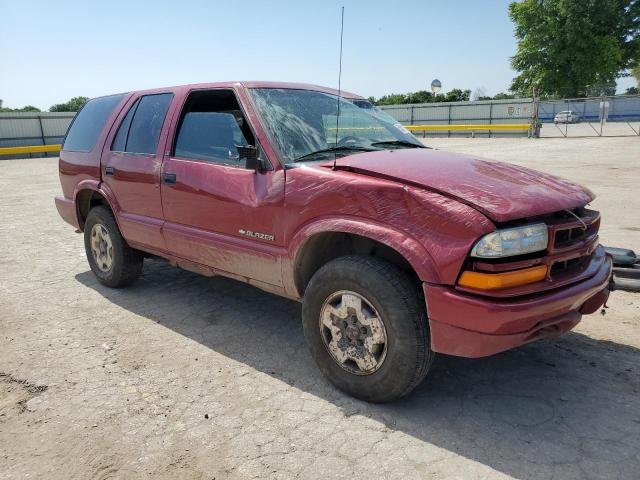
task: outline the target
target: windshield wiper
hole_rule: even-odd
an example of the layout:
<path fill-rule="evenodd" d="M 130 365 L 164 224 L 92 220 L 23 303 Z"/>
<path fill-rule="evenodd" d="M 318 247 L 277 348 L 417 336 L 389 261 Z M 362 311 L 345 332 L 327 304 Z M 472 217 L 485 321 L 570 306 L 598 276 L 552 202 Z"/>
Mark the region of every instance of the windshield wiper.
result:
<path fill-rule="evenodd" d="M 412 142 L 401 140 L 394 140 L 392 141 L 384 141 L 374 142 L 370 144 L 373 146 L 393 146 L 395 145 L 400 146 L 404 146 L 416 148 L 428 148 L 424 146 L 416 144 Z"/>
<path fill-rule="evenodd" d="M 373 151 L 373 149 L 364 147 L 350 146 L 335 146 L 324 149 L 318 150 L 301 156 L 294 159 L 294 162 L 298 162 L 318 154 L 337 152 L 346 151 Z"/>

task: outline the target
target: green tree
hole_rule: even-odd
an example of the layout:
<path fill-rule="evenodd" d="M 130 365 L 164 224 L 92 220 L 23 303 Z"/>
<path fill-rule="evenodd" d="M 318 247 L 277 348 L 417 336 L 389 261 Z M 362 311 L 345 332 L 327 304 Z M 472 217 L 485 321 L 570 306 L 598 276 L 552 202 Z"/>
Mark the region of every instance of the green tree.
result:
<path fill-rule="evenodd" d="M 445 94 L 438 93 L 440 94 L 435 95 L 431 92 L 424 90 L 402 94 L 393 94 L 385 95 L 376 100 L 375 97 L 369 97 L 369 100 L 376 105 L 418 104 L 419 103 L 440 102 L 469 101 L 471 94 L 471 90 L 467 89 L 463 90 L 459 89 L 453 89 Z"/>
<path fill-rule="evenodd" d="M 431 92 L 423 91 L 420 91 L 403 94 L 391 94 L 385 95 L 376 100 L 374 99 L 376 105 L 389 105 L 402 104 L 419 103 L 423 103 L 431 101 L 432 96 Z"/>
<path fill-rule="evenodd" d="M 606 85 L 623 75 L 625 70 L 630 68 L 640 53 L 640 0 L 524 0 L 509 4 L 509 15 L 515 26 L 515 35 L 518 41 L 516 55 L 511 58 L 511 65 L 520 73 L 513 79 L 510 90 L 524 96 L 530 96 L 533 86 L 537 87 L 541 95 L 559 97 L 587 96 L 590 87 Z"/>
<path fill-rule="evenodd" d="M 25 106 L 21 108 L 14 109 L 5 107 L 3 107 L 3 102 L 1 98 L 0 100 L 0 112 L 38 112 L 42 111 L 38 108 L 34 106 L 30 105 Z"/>
<path fill-rule="evenodd" d="M 636 95 L 640 94 L 640 89 L 637 87 L 630 87 L 626 90 L 625 94 L 630 95 Z"/>
<path fill-rule="evenodd" d="M 478 98 L 478 100 L 496 100 L 513 99 L 517 98 L 516 95 L 500 92 L 492 96 L 483 96 Z"/>
<path fill-rule="evenodd" d="M 49 108 L 49 112 L 74 112 L 79 110 L 89 99 L 88 97 L 79 96 L 71 98 L 68 102 L 54 105 Z"/>
<path fill-rule="evenodd" d="M 465 90 L 457 89 L 453 89 L 445 94 L 445 101 L 450 102 L 465 101 L 469 101 L 471 93 L 471 90 L 467 89 Z"/>
<path fill-rule="evenodd" d="M 631 71 L 631 76 L 635 77 L 637 85 L 640 87 L 640 60 L 638 60 L 635 65 L 631 68 L 630 73 Z"/>
<path fill-rule="evenodd" d="M 516 98 L 516 96 L 512 94 L 502 93 L 504 92 L 500 92 L 493 96 L 494 101 L 495 100 L 512 99 Z"/>
<path fill-rule="evenodd" d="M 600 96 L 605 95 L 610 96 L 615 95 L 616 89 L 616 82 L 612 78 L 612 80 L 605 82 L 588 86 L 586 91 L 587 96 Z"/>

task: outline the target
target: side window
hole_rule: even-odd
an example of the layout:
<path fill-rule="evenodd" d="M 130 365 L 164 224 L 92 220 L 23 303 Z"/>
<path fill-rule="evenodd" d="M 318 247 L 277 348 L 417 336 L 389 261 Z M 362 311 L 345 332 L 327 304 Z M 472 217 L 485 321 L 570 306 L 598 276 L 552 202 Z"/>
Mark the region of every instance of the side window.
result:
<path fill-rule="evenodd" d="M 115 108 L 124 98 L 124 94 L 119 94 L 92 99 L 77 113 L 64 140 L 63 151 L 88 152 L 92 150 L 109 117 Z"/>
<path fill-rule="evenodd" d="M 112 144 L 112 150 L 132 153 L 149 154 L 156 154 L 159 136 L 167 112 L 173 96 L 171 93 L 146 95 L 142 97 L 132 106 L 122 122 Z"/>
<path fill-rule="evenodd" d="M 174 156 L 179 158 L 203 160 L 214 163 L 226 164 L 245 167 L 244 160 L 240 160 L 238 155 L 237 146 L 255 145 L 254 137 L 244 117 L 233 92 L 229 90 L 214 90 L 216 91 L 194 92 L 189 96 L 182 113 L 175 142 Z"/>
<path fill-rule="evenodd" d="M 111 150 L 113 151 L 126 152 L 126 147 L 127 139 L 131 123 L 139 102 L 138 99 L 131 107 L 122 121 L 112 144 Z"/>

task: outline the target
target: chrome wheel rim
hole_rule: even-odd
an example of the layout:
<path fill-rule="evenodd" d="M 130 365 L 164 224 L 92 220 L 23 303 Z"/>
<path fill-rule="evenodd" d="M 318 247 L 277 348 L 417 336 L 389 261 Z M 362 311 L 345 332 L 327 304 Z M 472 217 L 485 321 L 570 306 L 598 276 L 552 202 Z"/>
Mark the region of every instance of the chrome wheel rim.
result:
<path fill-rule="evenodd" d="M 319 326 L 324 345 L 334 361 L 344 369 L 356 375 L 369 375 L 378 370 L 384 362 L 387 351 L 387 336 L 385 327 L 381 317 L 373 306 L 363 296 L 351 291 L 340 291 L 331 295 L 325 300 L 320 313 Z"/>
<path fill-rule="evenodd" d="M 91 252 L 95 263 L 99 270 L 106 273 L 111 270 L 113 263 L 113 246 L 108 229 L 100 224 L 95 224 L 92 228 L 90 234 L 90 240 Z"/>

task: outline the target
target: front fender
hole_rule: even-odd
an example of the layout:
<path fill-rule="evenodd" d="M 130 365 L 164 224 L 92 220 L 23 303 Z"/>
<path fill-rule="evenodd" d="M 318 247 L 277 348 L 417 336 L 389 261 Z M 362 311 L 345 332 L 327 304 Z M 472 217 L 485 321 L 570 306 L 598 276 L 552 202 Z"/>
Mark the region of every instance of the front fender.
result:
<path fill-rule="evenodd" d="M 305 243 L 316 234 L 323 233 L 344 233 L 353 234 L 368 238 L 386 245 L 399 253 L 412 267 L 423 282 L 440 283 L 439 275 L 430 253 L 416 240 L 404 232 L 394 229 L 370 219 L 344 216 L 328 216 L 314 219 L 300 227 L 292 236 L 288 249 L 288 261 L 283 262 L 283 279 L 286 290 L 298 297 L 302 296 L 295 284 L 295 270 L 299 256 Z"/>

